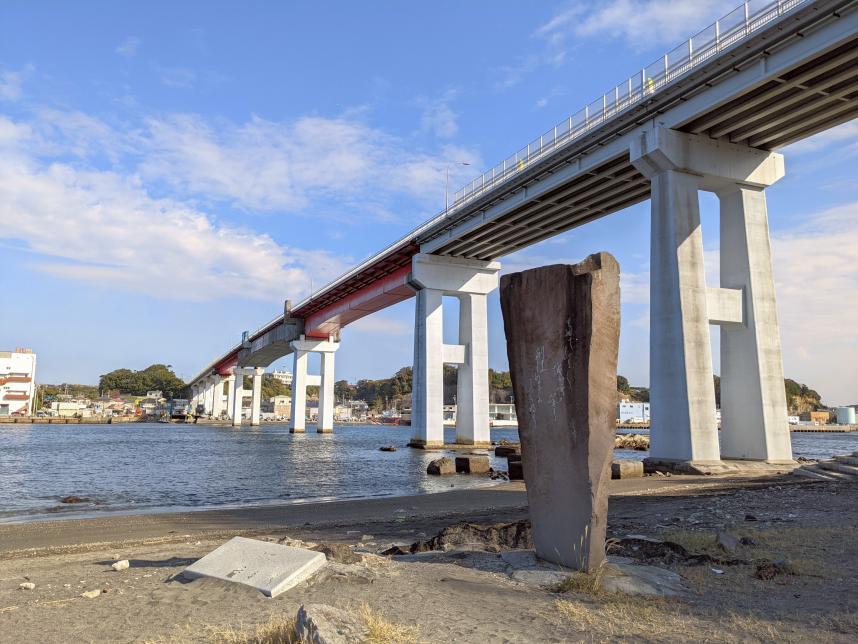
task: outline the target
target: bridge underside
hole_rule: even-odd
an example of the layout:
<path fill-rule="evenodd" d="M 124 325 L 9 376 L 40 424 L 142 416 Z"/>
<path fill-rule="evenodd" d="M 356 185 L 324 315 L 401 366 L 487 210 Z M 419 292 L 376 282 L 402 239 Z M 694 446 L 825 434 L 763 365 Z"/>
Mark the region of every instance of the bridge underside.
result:
<path fill-rule="evenodd" d="M 559 159 L 534 172 L 523 190 L 540 194 L 521 197 L 521 189 L 486 200 L 480 212 L 457 225 L 450 226 L 449 240 L 441 243 L 436 238 L 427 250 L 433 253 L 490 261 L 650 198 L 650 182 L 630 164 L 627 149 L 618 149 L 616 155 L 596 167 L 581 172 L 555 188 L 540 193 L 539 184 L 550 180 L 556 174 L 569 173 L 570 159 Z M 765 150 L 775 150 L 858 117 L 858 36 L 846 42 L 786 71 L 770 76 L 751 91 L 714 104 L 694 119 L 678 122 L 673 129 Z M 765 56 L 728 69 L 724 74 L 736 74 L 767 62 Z M 666 113 L 679 104 L 694 99 L 694 92 L 661 106 L 658 113 Z M 616 131 L 592 147 L 608 149 L 611 141 L 625 133 Z M 503 213 L 498 215 L 484 216 L 495 207 Z M 703 92 L 712 87 L 710 82 L 696 91 Z M 632 125 L 640 126 L 646 119 Z"/>

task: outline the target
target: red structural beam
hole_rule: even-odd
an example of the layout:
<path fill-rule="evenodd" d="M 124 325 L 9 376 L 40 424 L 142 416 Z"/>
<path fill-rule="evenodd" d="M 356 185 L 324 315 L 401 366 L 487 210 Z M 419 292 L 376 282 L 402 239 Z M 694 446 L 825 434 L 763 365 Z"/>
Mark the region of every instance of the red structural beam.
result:
<path fill-rule="evenodd" d="M 330 304 L 308 316 L 304 322 L 304 332 L 307 337 L 326 338 L 348 324 L 370 314 L 412 297 L 415 293 L 408 285 L 407 279 L 411 269 L 410 263 L 380 278 Z"/>

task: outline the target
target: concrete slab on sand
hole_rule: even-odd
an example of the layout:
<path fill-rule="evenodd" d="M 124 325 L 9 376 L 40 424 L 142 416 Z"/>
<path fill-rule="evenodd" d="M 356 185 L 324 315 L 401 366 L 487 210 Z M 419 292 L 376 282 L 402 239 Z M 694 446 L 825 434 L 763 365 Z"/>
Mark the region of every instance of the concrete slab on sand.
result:
<path fill-rule="evenodd" d="M 311 576 L 327 564 L 326 556 L 320 552 L 240 537 L 235 537 L 183 570 L 183 576 L 192 579 L 207 577 L 248 585 L 258 590 L 267 596 L 273 597 L 293 587 Z"/>

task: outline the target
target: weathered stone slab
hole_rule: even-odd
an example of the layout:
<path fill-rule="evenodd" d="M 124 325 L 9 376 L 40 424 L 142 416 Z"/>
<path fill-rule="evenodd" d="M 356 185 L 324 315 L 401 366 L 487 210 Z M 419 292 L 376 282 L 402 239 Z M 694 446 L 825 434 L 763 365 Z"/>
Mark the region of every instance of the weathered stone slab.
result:
<path fill-rule="evenodd" d="M 511 481 L 518 480 L 524 480 L 523 468 L 521 460 L 516 460 L 508 459 L 508 476 Z"/>
<path fill-rule="evenodd" d="M 623 461 L 614 461 L 611 466 L 611 479 L 617 479 L 640 478 L 644 477 L 644 465 L 642 461 L 623 460 Z"/>
<path fill-rule="evenodd" d="M 457 456 L 455 459 L 455 469 L 457 473 L 474 474 L 481 474 L 488 473 L 490 467 L 490 463 L 487 456 L 479 456 L 470 455 L 466 456 Z"/>
<path fill-rule="evenodd" d="M 454 462 L 450 457 L 443 457 L 431 461 L 427 467 L 427 474 L 432 475 L 447 475 L 454 474 L 456 470 Z"/>
<path fill-rule="evenodd" d="M 240 537 L 235 537 L 184 570 L 183 575 L 190 579 L 208 577 L 242 584 L 255 588 L 267 596 L 273 597 L 291 588 L 310 577 L 326 565 L 326 556 L 320 552 Z"/>
<path fill-rule="evenodd" d="M 522 450 L 522 460 L 536 552 L 540 558 L 575 569 L 593 571 L 604 561 L 608 486 L 615 432 L 616 372 L 619 332 L 619 265 L 609 253 L 598 253 L 575 265 L 554 265 L 502 276 L 500 293 Z"/>
<path fill-rule="evenodd" d="M 295 633 L 297 640 L 309 644 L 350 644 L 354 642 L 363 641 L 366 637 L 366 628 L 360 619 L 343 609 L 323 604 L 305 604 L 300 607 L 296 616 Z"/>

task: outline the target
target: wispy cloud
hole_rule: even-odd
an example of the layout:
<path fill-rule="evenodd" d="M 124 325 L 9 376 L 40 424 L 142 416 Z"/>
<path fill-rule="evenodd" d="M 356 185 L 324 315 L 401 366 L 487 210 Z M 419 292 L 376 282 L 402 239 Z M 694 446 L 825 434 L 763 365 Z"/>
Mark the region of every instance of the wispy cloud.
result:
<path fill-rule="evenodd" d="M 127 36 L 116 48 L 114 52 L 124 57 L 129 58 L 135 56 L 142 43 L 142 39 L 135 36 Z"/>
<path fill-rule="evenodd" d="M 184 67 L 167 67 L 159 69 L 161 81 L 164 85 L 174 88 L 188 88 L 193 86 L 197 78 L 197 74 L 194 70 Z"/>
<path fill-rule="evenodd" d="M 457 94 L 451 90 L 436 99 L 419 98 L 417 102 L 422 109 L 421 122 L 421 128 L 425 131 L 429 132 L 440 138 L 451 138 L 458 133 L 457 113 L 450 107 Z"/>
<path fill-rule="evenodd" d="M 34 70 L 33 65 L 26 65 L 23 69 L 15 71 L 11 70 L 0 70 L 0 101 L 16 101 L 23 96 L 23 83 L 25 76 Z"/>
<path fill-rule="evenodd" d="M 348 259 L 335 257 L 326 252 L 290 248 L 276 244 L 269 236 L 220 223 L 210 214 L 173 199 L 153 197 L 137 178 L 111 171 L 86 169 L 55 161 L 44 162 L 26 155 L 25 150 L 34 130 L 0 119 L 0 131 L 7 134 L 0 139 L 0 238 L 23 240 L 28 248 L 44 256 L 34 264 L 39 269 L 61 277 L 111 286 L 160 297 L 203 300 L 230 297 L 270 299 L 273 293 L 301 295 L 307 293 L 310 275 L 332 277 L 341 271 Z"/>
<path fill-rule="evenodd" d="M 696 0 L 692 2 L 677 2 L 673 0 L 609 0 L 600 2 L 576 2 L 554 16 L 535 32 L 556 52 L 564 52 L 573 40 L 585 38 L 621 41 L 626 46 L 638 52 L 654 47 L 674 45 L 687 38 L 714 21 L 740 4 L 737 0 Z"/>

